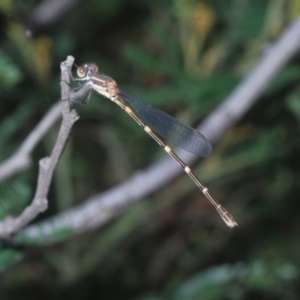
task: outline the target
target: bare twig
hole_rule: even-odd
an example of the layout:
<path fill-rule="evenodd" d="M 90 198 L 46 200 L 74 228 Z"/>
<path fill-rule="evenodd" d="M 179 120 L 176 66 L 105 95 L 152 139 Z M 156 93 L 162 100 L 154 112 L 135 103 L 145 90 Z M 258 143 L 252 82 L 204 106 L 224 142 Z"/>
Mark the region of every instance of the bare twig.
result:
<path fill-rule="evenodd" d="M 131 204 L 139 200 L 174 178 L 178 174 L 182 171 L 169 157 L 155 164 L 143 172 L 139 172 L 117 187 L 95 196 L 91 198 L 83 204 L 69 210 L 41 223 L 25 228 L 22 233 L 31 238 L 40 237 L 42 233 L 48 238 L 53 235 L 53 231 L 66 228 L 73 230 L 73 234 L 87 231 L 93 228 L 99 227 L 118 214 Z M 258 64 L 250 74 L 216 110 L 199 126 L 199 130 L 204 133 L 209 140 L 214 141 L 239 120 L 255 102 L 277 73 L 284 65 L 298 50 L 300 46 L 300 17 L 284 34 L 272 48 L 269 52 Z M 181 156 L 189 163 L 196 158 L 183 150 L 179 150 Z M 51 242 L 50 238 L 47 242 Z"/>
<path fill-rule="evenodd" d="M 17 151 L 8 159 L 1 164 L 0 165 L 0 182 L 21 171 L 28 168 L 31 164 L 31 153 L 35 147 L 48 131 L 61 116 L 61 107 L 59 103 L 57 103 L 50 109 L 44 117 L 39 123 L 36 127 L 29 135 L 21 145 Z"/>
<path fill-rule="evenodd" d="M 46 0 L 39 3 L 33 12 L 30 16 L 28 20 L 30 23 L 30 29 L 33 30 L 37 28 L 35 27 L 49 25 L 55 22 L 59 19 L 63 17 L 79 0 Z"/>
<path fill-rule="evenodd" d="M 5 238 L 9 237 L 13 233 L 17 232 L 35 218 L 40 213 L 46 210 L 48 206 L 47 196 L 51 182 L 54 170 L 68 140 L 73 124 L 78 120 L 78 116 L 75 110 L 70 110 L 70 106 L 69 101 L 61 101 L 63 118 L 58 137 L 50 157 L 43 158 L 39 162 L 39 172 L 36 192 L 33 200 L 29 206 L 16 218 L 10 217 L 7 218 L 0 223 L 0 237 Z M 61 82 L 62 92 L 62 99 L 69 99 L 69 95 L 70 89 L 68 84 L 70 75 L 69 71 L 73 63 L 74 59 L 73 57 L 69 56 L 66 61 L 61 64 L 62 78 Z M 30 144 L 28 141 L 27 147 L 30 148 L 36 143 L 31 142 Z"/>
<path fill-rule="evenodd" d="M 270 47 L 257 65 L 247 77 L 229 96 L 198 128 L 200 131 L 212 141 L 217 140 L 229 128 L 239 121 L 242 117 L 254 104 L 280 70 L 300 48 L 300 18 L 298 18 L 286 31 L 277 42 Z"/>

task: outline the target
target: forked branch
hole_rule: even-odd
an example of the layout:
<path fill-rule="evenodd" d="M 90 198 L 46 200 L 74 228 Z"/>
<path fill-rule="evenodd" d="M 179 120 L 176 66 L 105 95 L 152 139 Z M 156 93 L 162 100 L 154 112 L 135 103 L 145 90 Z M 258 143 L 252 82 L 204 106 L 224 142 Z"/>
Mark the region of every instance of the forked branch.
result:
<path fill-rule="evenodd" d="M 36 192 L 32 201 L 18 217 L 8 217 L 1 222 L 0 223 L 0 237 L 7 238 L 12 234 L 18 231 L 30 222 L 35 219 L 38 214 L 45 211 L 48 207 L 48 201 L 47 197 L 55 168 L 64 149 L 70 135 L 73 125 L 79 118 L 75 110 L 70 110 L 70 105 L 69 101 L 61 101 L 62 117 L 62 122 L 58 136 L 50 157 L 42 158 L 39 162 L 39 171 Z M 73 63 L 74 59 L 73 57 L 69 56 L 66 61 L 61 64 L 61 87 L 62 91 L 61 95 L 61 99 L 69 99 L 70 91 L 69 83 L 70 81 L 70 69 Z M 23 143 L 23 147 L 31 149 L 36 143 L 41 134 L 45 132 L 44 126 L 43 129 L 38 128 L 36 135 L 31 135 L 31 141 L 28 137 L 27 143 Z"/>

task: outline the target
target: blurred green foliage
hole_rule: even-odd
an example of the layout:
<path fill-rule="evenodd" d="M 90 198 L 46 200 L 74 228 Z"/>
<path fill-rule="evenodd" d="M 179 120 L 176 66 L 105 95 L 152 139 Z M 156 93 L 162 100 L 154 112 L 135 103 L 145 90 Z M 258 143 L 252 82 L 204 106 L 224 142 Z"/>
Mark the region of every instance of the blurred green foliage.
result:
<path fill-rule="evenodd" d="M 22 78 L 22 74 L 19 69 L 17 65 L 13 63 L 7 55 L 0 49 L 0 62 L 2 73 L 1 71 L 0 84 L 0 88 L 3 89 L 7 89 L 11 88 L 19 82 Z"/>
<path fill-rule="evenodd" d="M 195 167 L 195 171 L 238 221 L 239 227 L 234 230 L 227 229 L 213 209 L 187 176 L 183 176 L 125 212 L 118 218 L 97 231 L 70 238 L 72 231 L 68 228 L 56 228 L 50 219 L 47 233 L 40 229 L 39 222 L 77 205 L 90 196 L 120 183 L 137 170 L 148 166 L 165 153 L 123 112 L 97 95 L 93 95 L 89 107 L 75 107 L 81 116 L 55 174 L 49 197 L 49 209 L 34 222 L 38 235 L 34 239 L 21 233 L 12 238 L 20 247 L 14 248 L 12 243 L 0 243 L 1 299 L 199 299 L 299 299 L 300 239 L 299 205 L 300 135 L 299 56 L 284 67 L 256 104 L 238 124 L 224 135 L 214 146 L 214 155 Z M 0 1 L 0 160 L 4 161 L 13 154 L 47 111 L 60 98 L 59 65 L 70 54 L 75 56 L 77 64 L 92 60 L 99 64 L 102 72 L 110 76 L 136 96 L 193 125 L 197 123 L 223 101 L 259 61 L 261 57 L 300 14 L 300 0 L 239 1 L 219 0 L 208 1 L 200 0 L 131 0 L 79 1 L 67 11 L 58 11 L 50 22 L 41 24 L 42 14 L 37 19 L 35 13 L 42 1 Z M 58 129 L 56 124 L 33 152 L 33 167 L 0 184 L 0 219 L 20 213 L 33 197 L 36 185 L 38 159 L 50 154 Z M 51 15 L 51 7 L 46 11 Z"/>

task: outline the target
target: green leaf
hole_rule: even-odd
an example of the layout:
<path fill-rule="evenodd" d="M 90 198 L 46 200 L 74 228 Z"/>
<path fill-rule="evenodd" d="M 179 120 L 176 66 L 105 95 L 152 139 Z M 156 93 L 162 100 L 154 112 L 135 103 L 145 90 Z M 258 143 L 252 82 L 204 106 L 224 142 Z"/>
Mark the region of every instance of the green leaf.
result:
<path fill-rule="evenodd" d="M 167 62 L 166 61 L 159 58 L 153 57 L 153 55 L 146 52 L 142 50 L 137 47 L 132 46 L 128 46 L 124 49 L 123 53 L 126 58 L 135 64 L 138 65 L 139 68 L 143 68 L 151 72 L 163 75 L 167 75 L 175 79 L 182 78 L 180 77 L 184 76 L 184 72 L 179 68 L 178 68 L 172 64 Z"/>
<path fill-rule="evenodd" d="M 299 94 L 291 93 L 293 94 L 290 94 L 286 101 L 287 106 L 291 113 L 300 121 L 300 98 Z"/>
<path fill-rule="evenodd" d="M 11 249 L 1 249 L 0 247 L 0 272 L 6 270 L 9 266 L 13 265 L 22 260 L 23 256 L 23 254 L 19 251 Z"/>
<path fill-rule="evenodd" d="M 0 221 L 9 215 L 16 213 L 16 214 L 20 213 L 27 203 L 31 192 L 31 189 L 27 185 L 23 183 L 18 180 L 14 179 L 5 185 L 0 185 Z"/>
<path fill-rule="evenodd" d="M 22 79 L 23 75 L 21 71 L 17 66 L 10 58 L 7 54 L 0 49 L 0 63 L 1 67 L 0 78 L 0 88 L 7 90 L 7 89 L 11 89 Z"/>

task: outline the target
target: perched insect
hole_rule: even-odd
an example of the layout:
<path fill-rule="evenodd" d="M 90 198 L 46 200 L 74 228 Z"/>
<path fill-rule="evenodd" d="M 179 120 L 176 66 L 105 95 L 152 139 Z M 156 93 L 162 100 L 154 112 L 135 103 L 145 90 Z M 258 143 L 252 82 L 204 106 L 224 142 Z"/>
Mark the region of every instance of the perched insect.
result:
<path fill-rule="evenodd" d="M 87 95 L 81 103 L 86 105 L 90 98 L 92 91 L 94 90 L 118 105 L 140 125 L 185 171 L 215 208 L 227 225 L 231 228 L 237 226 L 236 222 L 226 209 L 211 195 L 209 191 L 194 174 L 189 166 L 184 163 L 161 138 L 161 137 L 190 152 L 197 155 L 206 157 L 211 155 L 212 151 L 211 145 L 201 133 L 191 127 L 186 125 L 163 112 L 137 99 L 120 89 L 112 78 L 98 73 L 98 66 L 94 63 L 87 63 L 77 68 L 77 73 L 78 77 L 73 80 L 84 82 L 75 92 L 82 90 L 87 91 Z"/>

